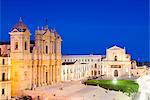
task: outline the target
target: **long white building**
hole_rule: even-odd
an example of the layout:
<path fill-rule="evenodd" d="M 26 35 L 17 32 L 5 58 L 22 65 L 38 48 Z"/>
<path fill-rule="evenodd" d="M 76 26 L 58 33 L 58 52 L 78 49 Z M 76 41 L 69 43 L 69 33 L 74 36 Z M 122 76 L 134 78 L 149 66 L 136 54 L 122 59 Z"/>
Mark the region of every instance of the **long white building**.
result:
<path fill-rule="evenodd" d="M 102 65 L 101 67 L 102 63 L 102 58 L 104 58 L 104 56 L 102 55 L 94 55 L 90 54 L 92 55 L 64 55 L 62 58 L 62 62 L 67 62 L 65 63 L 70 62 L 76 62 L 76 61 L 80 63 L 81 64 L 86 64 L 90 69 L 90 71 L 89 74 L 90 72 L 89 76 L 100 76 L 102 72 L 101 71 Z M 77 66 L 80 64 L 76 65 Z M 62 66 L 63 68 L 63 65 Z"/>
<path fill-rule="evenodd" d="M 81 80 L 89 77 L 90 75 L 91 77 L 90 69 L 91 71 L 90 65 L 86 63 L 80 63 L 77 61 L 73 62 L 66 62 L 62 63 L 62 76 L 61 74 L 62 78 L 62 81 L 66 81 L 77 80 Z"/>
<path fill-rule="evenodd" d="M 112 77 L 116 77 L 129 76 L 136 75 L 137 77 L 138 72 L 137 71 L 136 61 L 132 60 L 130 54 L 127 53 L 125 48 L 121 48 L 117 46 L 114 46 L 107 49 L 106 50 L 106 55 L 64 55 L 62 58 L 63 65 L 62 66 L 62 79 L 65 80 L 78 80 L 83 79 L 87 77 L 96 77 L 101 76 Z M 79 69 L 80 74 L 83 75 L 81 79 L 81 77 L 75 78 L 77 77 L 71 77 L 77 75 L 76 74 L 74 69 Z M 83 70 L 84 68 L 85 65 L 88 70 Z M 70 76 L 70 73 L 65 71 L 71 71 L 72 74 Z M 87 73 L 89 73 L 85 75 L 85 76 L 82 74 Z M 69 63 L 65 65 L 64 64 L 64 63 Z M 74 73 L 75 75 L 73 75 Z M 136 71 L 136 74 L 135 73 Z"/>

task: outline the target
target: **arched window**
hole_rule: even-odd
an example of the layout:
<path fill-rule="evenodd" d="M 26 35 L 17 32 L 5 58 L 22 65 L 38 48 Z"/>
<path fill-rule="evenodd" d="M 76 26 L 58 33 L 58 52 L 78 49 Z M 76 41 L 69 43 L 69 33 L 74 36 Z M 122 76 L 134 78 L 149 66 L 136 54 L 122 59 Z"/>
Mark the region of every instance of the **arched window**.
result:
<path fill-rule="evenodd" d="M 114 60 L 117 61 L 117 56 L 115 56 Z"/>
<path fill-rule="evenodd" d="M 25 45 L 25 50 L 27 50 L 27 42 L 25 41 L 24 47 Z"/>
<path fill-rule="evenodd" d="M 46 54 L 48 54 L 48 46 L 46 46 Z"/>
<path fill-rule="evenodd" d="M 18 42 L 15 42 L 15 50 L 18 50 Z"/>

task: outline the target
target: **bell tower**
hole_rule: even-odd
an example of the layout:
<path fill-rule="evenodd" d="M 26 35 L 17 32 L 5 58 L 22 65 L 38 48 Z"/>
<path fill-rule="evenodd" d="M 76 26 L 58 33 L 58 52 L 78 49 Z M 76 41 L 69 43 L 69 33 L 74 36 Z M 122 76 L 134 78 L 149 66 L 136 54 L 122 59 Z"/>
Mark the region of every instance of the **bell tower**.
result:
<path fill-rule="evenodd" d="M 28 29 L 24 23 L 23 24 L 21 17 L 19 20 L 12 29 L 10 33 L 8 34 L 10 34 L 11 46 L 11 53 L 13 54 L 12 56 L 15 54 L 22 54 L 19 56 L 20 58 L 23 53 L 29 53 L 30 51 L 30 33 Z M 18 58 L 17 56 L 16 60 Z"/>
<path fill-rule="evenodd" d="M 24 82 L 26 82 L 25 80 L 27 76 L 27 71 L 26 71 L 28 67 L 26 66 L 29 66 L 29 62 L 28 61 L 30 53 L 30 33 L 26 25 L 23 23 L 21 17 L 19 20 L 14 26 L 9 34 L 10 34 L 10 43 L 11 41 L 10 46 L 11 50 L 10 54 L 12 67 L 11 70 L 11 81 L 12 79 L 11 88 L 11 92 L 12 90 L 11 95 L 13 96 L 17 96 L 22 95 L 21 92 L 25 88 L 27 88 L 27 85 L 25 84 L 29 84 Z"/>

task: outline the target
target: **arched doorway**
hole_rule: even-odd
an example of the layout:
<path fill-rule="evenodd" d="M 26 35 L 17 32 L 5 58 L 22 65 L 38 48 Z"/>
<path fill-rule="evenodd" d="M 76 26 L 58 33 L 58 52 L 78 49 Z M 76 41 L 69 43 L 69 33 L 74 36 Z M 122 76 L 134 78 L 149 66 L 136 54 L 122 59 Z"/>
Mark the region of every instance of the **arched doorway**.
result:
<path fill-rule="evenodd" d="M 114 70 L 114 77 L 118 77 L 118 70 Z"/>

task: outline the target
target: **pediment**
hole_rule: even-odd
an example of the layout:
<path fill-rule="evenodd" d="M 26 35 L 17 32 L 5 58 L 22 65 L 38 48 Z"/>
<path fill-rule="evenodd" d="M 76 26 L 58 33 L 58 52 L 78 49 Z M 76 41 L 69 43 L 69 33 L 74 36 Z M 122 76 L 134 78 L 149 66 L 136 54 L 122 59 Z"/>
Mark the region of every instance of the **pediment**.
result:
<path fill-rule="evenodd" d="M 108 50 L 123 50 L 123 48 L 119 47 L 115 45 L 115 46 L 109 48 Z"/>

